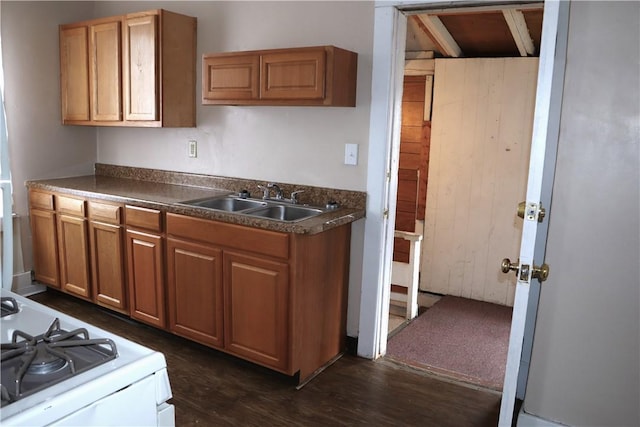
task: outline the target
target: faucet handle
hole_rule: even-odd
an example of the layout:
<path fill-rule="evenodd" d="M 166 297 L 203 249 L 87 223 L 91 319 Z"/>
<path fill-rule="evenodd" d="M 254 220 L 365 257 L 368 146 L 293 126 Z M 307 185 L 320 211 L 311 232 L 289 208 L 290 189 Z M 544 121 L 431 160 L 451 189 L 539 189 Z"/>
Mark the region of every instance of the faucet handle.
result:
<path fill-rule="evenodd" d="M 298 202 L 297 198 L 298 194 L 302 193 L 305 191 L 303 190 L 297 190 L 292 192 L 290 197 L 292 204 L 297 204 Z"/>

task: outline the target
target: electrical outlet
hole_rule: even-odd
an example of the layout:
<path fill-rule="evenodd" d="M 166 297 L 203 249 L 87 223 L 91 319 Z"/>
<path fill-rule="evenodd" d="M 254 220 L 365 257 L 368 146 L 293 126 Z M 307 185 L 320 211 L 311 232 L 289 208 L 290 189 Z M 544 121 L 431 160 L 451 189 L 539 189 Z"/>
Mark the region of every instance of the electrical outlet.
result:
<path fill-rule="evenodd" d="M 191 158 L 196 158 L 197 156 L 197 141 L 193 140 L 189 140 L 188 149 L 188 156 Z"/>

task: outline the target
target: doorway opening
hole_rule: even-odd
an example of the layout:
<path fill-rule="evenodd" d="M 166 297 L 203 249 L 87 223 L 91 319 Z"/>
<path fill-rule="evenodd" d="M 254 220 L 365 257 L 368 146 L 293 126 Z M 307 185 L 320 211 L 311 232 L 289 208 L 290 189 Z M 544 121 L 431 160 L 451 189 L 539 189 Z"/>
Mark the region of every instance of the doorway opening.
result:
<path fill-rule="evenodd" d="M 421 11 L 408 16 L 395 230 L 387 352 L 388 359 L 473 385 L 501 391 L 504 376 L 516 282 L 514 277 L 499 274 L 500 258 L 505 254 L 518 252 L 523 223 L 516 215 L 516 207 L 525 197 L 536 90 L 537 60 L 542 30 L 543 4 L 519 5 Z"/>

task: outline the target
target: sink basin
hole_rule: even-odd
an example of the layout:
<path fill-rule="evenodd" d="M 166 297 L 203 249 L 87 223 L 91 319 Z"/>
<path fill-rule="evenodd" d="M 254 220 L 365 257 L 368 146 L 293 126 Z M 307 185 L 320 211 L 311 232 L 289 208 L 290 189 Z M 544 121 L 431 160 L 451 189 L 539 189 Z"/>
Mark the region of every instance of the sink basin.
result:
<path fill-rule="evenodd" d="M 284 205 L 270 205 L 265 207 L 252 210 L 245 214 L 270 219 L 292 222 L 301 220 L 321 214 L 323 211 L 319 209 L 307 207 Z"/>
<path fill-rule="evenodd" d="M 324 212 L 322 209 L 304 205 L 291 205 L 269 200 L 265 201 L 257 199 L 247 199 L 231 195 L 227 195 L 184 201 L 179 203 L 185 205 L 223 211 L 286 222 L 294 222 L 309 218 L 320 214 Z"/>
<path fill-rule="evenodd" d="M 236 197 L 224 196 L 226 197 L 217 197 L 181 202 L 187 205 L 232 212 L 236 212 L 266 206 L 265 202 L 254 200 L 249 200 Z"/>

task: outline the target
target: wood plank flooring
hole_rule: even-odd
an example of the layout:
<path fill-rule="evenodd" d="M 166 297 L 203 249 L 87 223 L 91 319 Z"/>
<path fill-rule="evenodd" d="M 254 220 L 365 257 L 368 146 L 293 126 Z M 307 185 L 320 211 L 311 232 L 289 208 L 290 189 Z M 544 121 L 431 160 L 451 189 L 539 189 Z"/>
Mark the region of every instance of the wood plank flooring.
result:
<path fill-rule="evenodd" d="M 419 426 L 493 426 L 497 424 L 500 396 L 494 393 L 477 390 L 438 380 L 423 373 L 385 362 L 371 361 L 346 354 L 298 392 L 295 388 L 295 381 L 288 377 L 170 334 L 127 319 L 91 304 L 49 289 L 46 293 L 35 295 L 32 299 L 165 354 L 173 395 L 172 403 L 176 406 L 176 425 L 181 426 Z"/>

